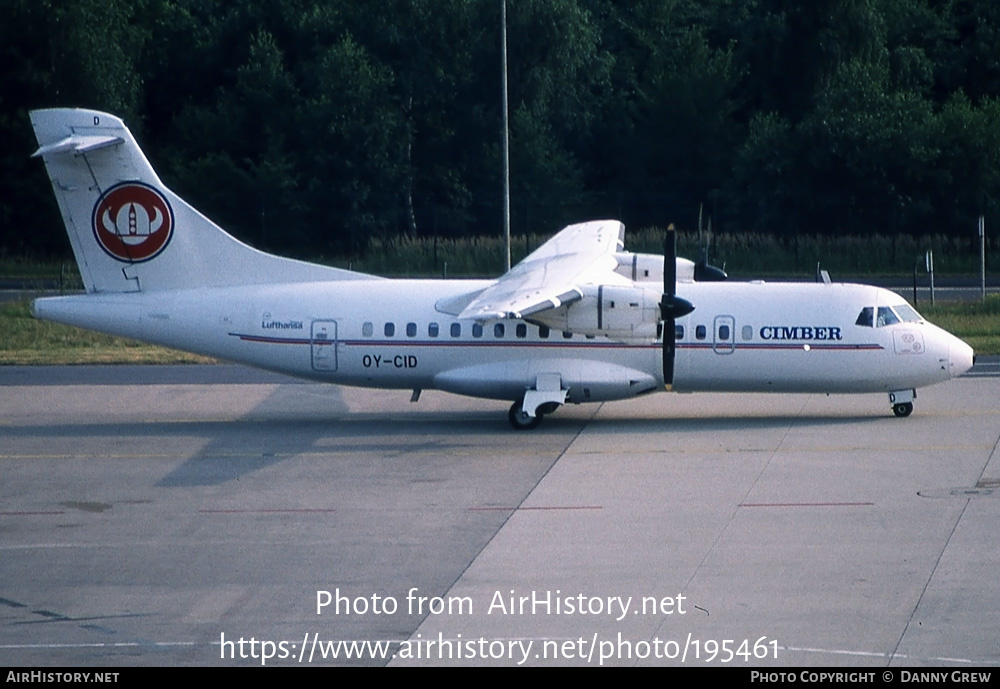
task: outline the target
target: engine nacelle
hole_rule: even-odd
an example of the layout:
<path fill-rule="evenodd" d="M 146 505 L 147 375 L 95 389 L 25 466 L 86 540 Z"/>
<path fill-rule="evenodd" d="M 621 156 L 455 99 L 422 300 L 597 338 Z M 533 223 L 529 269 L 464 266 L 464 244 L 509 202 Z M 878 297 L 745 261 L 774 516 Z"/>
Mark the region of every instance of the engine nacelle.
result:
<path fill-rule="evenodd" d="M 643 288 L 612 285 L 589 285 L 584 287 L 582 299 L 555 309 L 533 315 L 532 320 L 546 325 L 553 329 L 585 335 L 604 336 L 614 339 L 656 339 L 659 322 L 659 292 Z"/>
<path fill-rule="evenodd" d="M 620 252 L 615 254 L 617 262 L 615 272 L 635 282 L 648 283 L 653 283 L 662 287 L 663 279 L 663 256 L 659 255 L 625 252 Z M 676 260 L 676 276 L 678 282 L 690 282 L 694 281 L 695 264 L 688 259 L 679 257 Z"/>

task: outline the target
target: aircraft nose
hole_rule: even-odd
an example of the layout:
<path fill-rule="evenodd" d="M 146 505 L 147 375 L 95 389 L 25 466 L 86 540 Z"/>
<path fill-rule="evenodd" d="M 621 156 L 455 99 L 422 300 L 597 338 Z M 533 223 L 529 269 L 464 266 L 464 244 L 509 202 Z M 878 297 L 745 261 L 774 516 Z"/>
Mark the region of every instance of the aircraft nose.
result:
<path fill-rule="evenodd" d="M 954 337 L 949 346 L 949 356 L 950 376 L 955 377 L 960 376 L 971 368 L 974 362 L 974 353 L 972 348 L 963 341 Z"/>

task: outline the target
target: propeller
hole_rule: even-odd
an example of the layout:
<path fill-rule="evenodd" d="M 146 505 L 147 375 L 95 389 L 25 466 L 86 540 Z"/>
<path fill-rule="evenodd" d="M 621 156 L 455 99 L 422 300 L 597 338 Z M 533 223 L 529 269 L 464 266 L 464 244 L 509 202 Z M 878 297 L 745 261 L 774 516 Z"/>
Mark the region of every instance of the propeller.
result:
<path fill-rule="evenodd" d="M 691 313 L 695 307 L 689 302 L 676 296 L 676 231 L 672 223 L 667 228 L 664 247 L 664 286 L 660 307 L 663 324 L 662 362 L 664 383 L 668 392 L 673 388 L 674 366 L 676 343 L 676 319 Z"/>

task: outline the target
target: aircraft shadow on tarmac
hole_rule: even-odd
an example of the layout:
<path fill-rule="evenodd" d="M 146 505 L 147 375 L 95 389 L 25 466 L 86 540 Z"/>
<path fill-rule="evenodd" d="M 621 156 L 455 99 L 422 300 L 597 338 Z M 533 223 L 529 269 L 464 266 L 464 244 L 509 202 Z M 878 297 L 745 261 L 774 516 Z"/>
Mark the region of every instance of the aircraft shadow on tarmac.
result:
<path fill-rule="evenodd" d="M 380 453 L 406 461 L 407 455 L 448 454 L 468 449 L 472 440 L 483 454 L 490 454 L 490 447 L 502 447 L 511 440 L 511 430 L 490 412 L 473 411 L 465 412 L 401 412 L 393 415 L 358 413 L 342 416 L 336 413 L 326 418 L 293 419 L 285 415 L 275 417 L 253 413 L 239 419 L 170 421 L 170 434 L 209 440 L 205 445 L 155 484 L 159 487 L 188 487 L 226 484 L 303 454 L 349 456 L 353 446 L 366 453 Z M 552 417 L 546 425 L 531 435 L 531 442 L 524 447 L 525 453 L 548 445 L 553 438 L 563 437 L 562 449 L 583 430 L 607 435 L 626 435 L 651 433 L 708 434 L 726 431 L 765 431 L 769 429 L 822 427 L 889 422 L 889 418 L 869 416 L 782 415 L 757 417 L 609 418 Z M 77 437 L 83 434 L 93 437 L 123 437 L 121 424 L 96 423 L 39 426 L 7 429 L 14 436 Z M 163 437 L 165 423 L 152 420 L 128 424 L 127 436 L 135 439 Z"/>

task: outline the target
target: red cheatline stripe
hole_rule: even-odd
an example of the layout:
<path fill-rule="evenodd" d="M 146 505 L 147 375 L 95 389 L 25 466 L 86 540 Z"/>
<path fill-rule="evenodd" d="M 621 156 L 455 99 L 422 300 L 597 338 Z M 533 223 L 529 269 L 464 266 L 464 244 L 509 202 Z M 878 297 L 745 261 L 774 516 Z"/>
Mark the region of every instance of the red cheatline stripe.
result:
<path fill-rule="evenodd" d="M 473 340 L 340 340 L 312 340 L 308 338 L 285 338 L 235 333 L 228 334 L 247 342 L 294 345 L 328 345 L 336 343 L 346 347 L 394 347 L 431 348 L 494 347 L 590 349 L 658 349 L 662 346 L 659 342 L 642 344 L 629 344 L 614 342 L 595 342 L 591 340 L 561 341 L 554 339 L 550 341 L 492 340 L 486 338 Z M 701 350 L 717 348 L 728 352 L 734 350 L 802 350 L 807 343 L 811 350 L 832 351 L 876 351 L 884 349 L 880 344 L 825 344 L 821 342 L 802 341 L 782 344 L 732 343 L 677 343 L 677 349 Z"/>
<path fill-rule="evenodd" d="M 198 510 L 199 513 L 212 514 L 250 514 L 301 513 L 331 513 L 337 511 L 331 507 L 326 509 L 259 509 L 255 510 L 251 509 L 204 509 Z"/>
<path fill-rule="evenodd" d="M 739 505 L 742 507 L 829 507 L 852 506 L 873 506 L 874 502 L 819 502 L 815 503 L 743 503 Z"/>
<path fill-rule="evenodd" d="M 475 507 L 469 508 L 469 511 L 541 511 L 548 510 L 552 511 L 561 510 L 602 510 L 603 506 L 561 506 L 539 507 L 511 507 Z"/>

